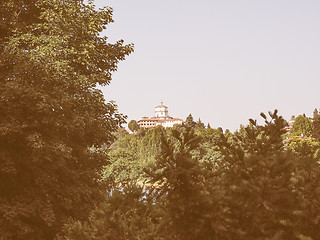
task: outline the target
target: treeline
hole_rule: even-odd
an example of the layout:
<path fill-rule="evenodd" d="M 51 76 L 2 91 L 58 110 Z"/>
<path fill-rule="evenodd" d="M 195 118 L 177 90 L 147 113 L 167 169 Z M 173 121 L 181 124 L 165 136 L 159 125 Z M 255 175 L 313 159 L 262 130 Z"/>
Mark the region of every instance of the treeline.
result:
<path fill-rule="evenodd" d="M 249 125 L 233 133 L 205 127 L 196 123 L 192 126 L 177 126 L 171 129 L 165 129 L 160 126 L 146 130 L 142 130 L 135 135 L 122 133 L 108 151 L 108 164 L 104 168 L 102 178 L 109 183 L 109 190 L 105 201 L 92 212 L 89 220 L 82 222 L 73 222 L 65 226 L 63 235 L 58 239 L 280 239 L 317 239 L 320 234 L 319 226 L 320 216 L 319 212 L 320 196 L 319 143 L 314 145 L 301 141 L 285 142 L 287 122 L 275 112 L 268 118 L 263 114 L 260 115 L 265 119 L 265 125 L 259 125 L 251 118 Z"/>
<path fill-rule="evenodd" d="M 126 45 L 120 40 L 112 44 L 100 34 L 112 20 L 112 8 L 97 9 L 92 1 L 72 0 L 9 0 L 0 2 L 1 17 L 0 23 L 0 239 L 22 239 L 26 240 L 59 239 L 216 239 L 285 239 L 316 240 L 320 236 L 319 181 L 319 140 L 315 133 L 320 130 L 319 121 L 312 120 L 312 129 L 304 129 L 301 134 L 297 123 L 296 139 L 285 135 L 286 122 L 274 112 L 268 118 L 262 114 L 266 124 L 259 126 L 253 120 L 246 126 L 233 133 L 204 126 L 200 121 L 196 123 L 189 117 L 185 125 L 167 129 L 159 127 L 147 130 L 137 130 L 136 134 L 126 134 L 120 127 L 125 121 L 125 117 L 117 111 L 117 106 L 112 102 L 106 102 L 97 85 L 105 86 L 110 83 L 112 73 L 117 70 L 117 64 L 133 51 L 132 44 Z"/>

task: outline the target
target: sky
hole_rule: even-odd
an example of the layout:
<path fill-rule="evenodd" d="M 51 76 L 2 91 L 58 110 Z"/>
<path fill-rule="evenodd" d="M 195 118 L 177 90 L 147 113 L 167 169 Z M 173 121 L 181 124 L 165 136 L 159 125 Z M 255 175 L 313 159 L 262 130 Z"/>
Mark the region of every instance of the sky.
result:
<path fill-rule="evenodd" d="M 205 124 L 210 123 L 211 127 L 220 127 L 234 131 L 242 124 L 248 124 L 248 118 L 261 119 L 258 114 L 276 109 L 288 121 L 292 115 L 306 114 L 311 117 L 314 109 L 320 107 L 320 1 L 316 0 L 200 0 L 196 1 L 184 0 L 95 0 L 97 7 L 112 6 L 114 23 L 110 24 L 102 34 L 108 37 L 110 43 L 122 39 L 127 43 L 134 43 L 134 52 L 118 65 L 118 71 L 114 73 L 110 85 L 103 88 L 105 99 L 115 101 L 120 112 L 128 116 L 127 121 L 138 120 L 144 116 L 154 117 L 154 108 L 162 100 L 168 108 L 170 116 L 185 119 L 191 113 L 196 121 L 200 118 Z"/>

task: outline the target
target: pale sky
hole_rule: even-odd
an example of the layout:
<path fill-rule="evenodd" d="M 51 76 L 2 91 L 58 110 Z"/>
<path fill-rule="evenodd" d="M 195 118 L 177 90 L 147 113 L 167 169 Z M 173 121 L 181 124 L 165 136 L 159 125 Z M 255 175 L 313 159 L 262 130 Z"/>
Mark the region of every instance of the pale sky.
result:
<path fill-rule="evenodd" d="M 115 100 L 121 113 L 128 115 L 128 122 L 133 119 L 138 120 L 143 116 L 154 116 L 154 108 L 162 100 L 169 109 L 169 116 L 185 119 L 191 112 L 195 120 L 201 119 L 205 124 L 209 122 L 212 127 L 220 127 L 234 131 L 242 124 L 247 124 L 249 118 L 259 119 L 259 113 L 277 109 L 282 116 L 289 120 L 292 115 L 305 114 L 312 117 L 313 108 L 320 108 L 320 45 L 320 0 L 199 0 L 195 1 L 185 0 L 96 0 L 96 6 L 111 6 L 114 10 L 114 21 L 103 34 L 109 37 L 111 43 L 122 38 L 127 43 L 134 43 L 136 51 L 119 64 L 118 72 L 114 73 L 112 83 L 103 89 L 106 100 Z"/>

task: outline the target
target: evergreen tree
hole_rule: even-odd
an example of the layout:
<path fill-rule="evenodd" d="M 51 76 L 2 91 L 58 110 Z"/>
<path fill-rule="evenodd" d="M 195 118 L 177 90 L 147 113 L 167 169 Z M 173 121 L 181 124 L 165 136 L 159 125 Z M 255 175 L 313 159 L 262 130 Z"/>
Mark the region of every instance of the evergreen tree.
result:
<path fill-rule="evenodd" d="M 318 116 L 319 118 L 319 113 L 316 107 L 313 113 L 313 119 L 317 118 Z"/>
<path fill-rule="evenodd" d="M 194 121 L 192 114 L 190 113 L 186 119 L 185 125 L 188 127 L 194 127 L 196 123 Z"/>
<path fill-rule="evenodd" d="M 257 125 L 256 121 L 250 120 L 251 124 L 245 128 L 243 134 L 235 134 L 229 138 L 222 138 L 219 144 L 224 160 L 220 162 L 218 170 L 224 173 L 216 184 L 223 189 L 226 189 L 225 197 L 227 206 L 231 216 L 229 232 L 230 239 L 244 239 L 248 240 L 259 239 L 317 239 L 319 232 L 319 221 L 313 221 L 320 214 L 312 214 L 311 212 L 319 211 L 318 199 L 320 187 L 318 183 L 313 185 L 315 191 L 311 190 L 311 185 L 308 180 L 319 177 L 319 166 L 316 166 L 318 160 L 315 155 L 303 155 L 299 147 L 295 148 L 296 152 L 292 152 L 283 145 L 282 136 L 286 125 L 284 119 L 275 113 L 270 113 L 271 121 L 267 120 L 266 116 L 262 114 L 266 124 L 262 126 Z M 305 203 L 309 201 L 316 201 L 310 208 Z M 307 184 L 307 191 L 302 185 Z M 311 191 L 316 195 L 311 197 Z M 315 167 L 312 171 L 311 166 Z"/>
<path fill-rule="evenodd" d="M 159 185 L 157 192 L 160 196 L 165 196 L 165 202 L 160 224 L 160 228 L 158 234 L 165 239 L 210 239 L 213 233 L 210 218 L 210 199 L 206 197 L 204 183 L 203 185 L 204 170 L 200 163 L 197 159 L 193 158 L 191 152 L 198 147 L 201 139 L 191 130 L 180 132 L 174 129 L 172 132 L 173 136 L 172 140 L 164 138 L 162 140 L 162 150 L 155 164 L 151 168 L 146 171 L 152 179 L 150 182 Z"/>
<path fill-rule="evenodd" d="M 320 141 L 320 115 L 317 109 L 315 109 L 313 115 L 313 129 L 312 136 L 318 141 Z"/>
<path fill-rule="evenodd" d="M 204 122 L 203 124 L 200 118 L 199 118 L 198 122 L 196 124 L 197 127 L 201 129 L 205 129 L 205 127 Z"/>
<path fill-rule="evenodd" d="M 142 165 L 149 164 L 154 162 L 157 155 L 160 153 L 161 149 L 160 144 L 161 146 L 161 139 L 168 134 L 165 128 L 160 125 L 155 127 L 149 129 L 143 138 L 141 138 L 139 146 L 139 153 L 140 163 L 138 164 Z"/>

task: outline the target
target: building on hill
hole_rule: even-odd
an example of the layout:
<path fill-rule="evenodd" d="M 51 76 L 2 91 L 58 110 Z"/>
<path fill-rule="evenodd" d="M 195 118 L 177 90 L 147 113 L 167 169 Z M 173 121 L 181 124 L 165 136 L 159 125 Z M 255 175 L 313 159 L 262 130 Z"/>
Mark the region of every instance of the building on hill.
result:
<path fill-rule="evenodd" d="M 138 121 L 139 126 L 145 128 L 149 128 L 161 125 L 162 126 L 166 128 L 167 127 L 172 127 L 177 124 L 181 124 L 180 125 L 184 122 L 183 121 L 182 119 L 170 117 L 168 114 L 168 107 L 164 105 L 162 101 L 161 100 L 160 105 L 159 105 L 155 107 L 155 116 L 150 118 L 148 117 L 142 117 L 142 119 Z"/>

